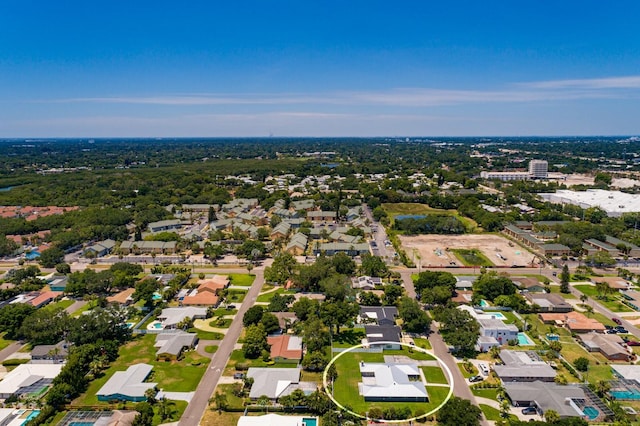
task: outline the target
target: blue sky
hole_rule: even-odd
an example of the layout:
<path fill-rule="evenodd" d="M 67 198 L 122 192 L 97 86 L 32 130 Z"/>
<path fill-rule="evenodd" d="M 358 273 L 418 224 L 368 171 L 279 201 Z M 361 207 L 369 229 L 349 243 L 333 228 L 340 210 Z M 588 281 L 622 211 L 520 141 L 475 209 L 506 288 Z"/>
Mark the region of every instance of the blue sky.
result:
<path fill-rule="evenodd" d="M 640 35 L 637 29 L 639 1 L 425 1 L 199 1 L 64 1 L 6 0 L 0 3 L 0 137 L 219 136 L 358 136 L 569 135 L 635 135 L 640 133 Z"/>

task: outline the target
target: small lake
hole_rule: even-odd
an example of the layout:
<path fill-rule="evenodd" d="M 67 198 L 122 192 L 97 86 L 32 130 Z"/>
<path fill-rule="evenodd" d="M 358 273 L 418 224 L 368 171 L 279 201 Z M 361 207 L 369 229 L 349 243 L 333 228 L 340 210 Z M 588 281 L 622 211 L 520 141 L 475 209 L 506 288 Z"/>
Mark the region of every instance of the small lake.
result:
<path fill-rule="evenodd" d="M 7 192 L 13 189 L 14 188 L 15 188 L 14 186 L 10 186 L 8 187 L 4 187 L 0 188 L 0 192 Z"/>
<path fill-rule="evenodd" d="M 422 219 L 426 217 L 426 215 L 398 215 L 396 217 L 395 215 L 395 220 L 416 219 Z"/>

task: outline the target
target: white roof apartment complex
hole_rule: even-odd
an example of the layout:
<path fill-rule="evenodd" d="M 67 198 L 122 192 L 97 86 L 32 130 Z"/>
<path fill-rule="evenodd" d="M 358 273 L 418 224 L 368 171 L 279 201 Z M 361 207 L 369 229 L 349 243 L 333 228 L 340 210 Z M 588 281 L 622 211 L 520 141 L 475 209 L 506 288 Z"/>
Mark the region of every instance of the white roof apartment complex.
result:
<path fill-rule="evenodd" d="M 597 189 L 590 189 L 585 191 L 558 190 L 554 193 L 543 193 L 539 195 L 545 200 L 555 204 L 570 204 L 579 206 L 582 208 L 599 207 L 605 211 L 609 217 L 619 217 L 625 213 L 640 212 L 640 194 L 629 194 L 618 191 L 612 191 Z"/>

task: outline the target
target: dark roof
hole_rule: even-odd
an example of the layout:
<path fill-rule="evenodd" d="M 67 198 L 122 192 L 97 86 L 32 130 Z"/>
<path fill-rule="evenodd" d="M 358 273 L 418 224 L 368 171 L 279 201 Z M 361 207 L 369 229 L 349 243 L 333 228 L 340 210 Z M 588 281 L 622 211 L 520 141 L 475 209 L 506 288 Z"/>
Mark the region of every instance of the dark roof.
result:
<path fill-rule="evenodd" d="M 367 339 L 370 344 L 373 343 L 385 341 L 396 342 L 400 343 L 401 339 L 401 330 L 399 326 L 385 325 L 382 326 L 378 325 L 365 325 L 365 328 Z"/>
<path fill-rule="evenodd" d="M 395 322 L 395 319 L 398 315 L 398 309 L 394 306 L 360 306 L 360 316 L 366 318 L 374 319 L 377 324 L 381 324 L 386 323 L 392 326 Z"/>

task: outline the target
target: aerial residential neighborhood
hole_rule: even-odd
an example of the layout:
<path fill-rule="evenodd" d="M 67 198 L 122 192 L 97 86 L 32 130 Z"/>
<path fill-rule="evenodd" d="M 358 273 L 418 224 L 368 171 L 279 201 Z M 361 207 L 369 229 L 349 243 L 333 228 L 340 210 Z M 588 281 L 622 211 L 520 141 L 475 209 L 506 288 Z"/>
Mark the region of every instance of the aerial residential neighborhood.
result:
<path fill-rule="evenodd" d="M 521 163 L 527 169 L 459 177 L 438 165 L 433 172 L 339 173 L 322 165 L 343 160 L 336 150 L 322 154 L 300 157 L 319 164 L 319 174 L 266 172 L 260 177 L 244 172 L 214 175 L 210 189 L 215 196 L 167 199 L 168 203 L 135 207 L 140 193 L 121 207 L 86 204 L 80 196 L 70 209 L 44 202 L 41 216 L 32 218 L 34 209 L 4 208 L 3 224 L 0 294 L 1 424 L 108 424 L 250 425 L 255 424 L 335 425 L 392 420 L 444 424 L 464 412 L 463 423 L 488 425 L 536 421 L 563 424 L 634 422 L 639 404 L 640 297 L 638 287 L 637 213 L 617 213 L 595 205 L 556 204 L 543 193 L 573 180 L 601 187 L 614 175 L 604 164 L 590 175 L 571 173 L 537 157 Z M 527 154 L 479 144 L 440 145 L 432 152 L 466 150 L 488 162 Z M 20 195 L 21 186 L 1 193 L 7 200 Z M 73 183 L 75 171 L 61 176 Z M 611 199 L 593 195 L 592 202 Z"/>

